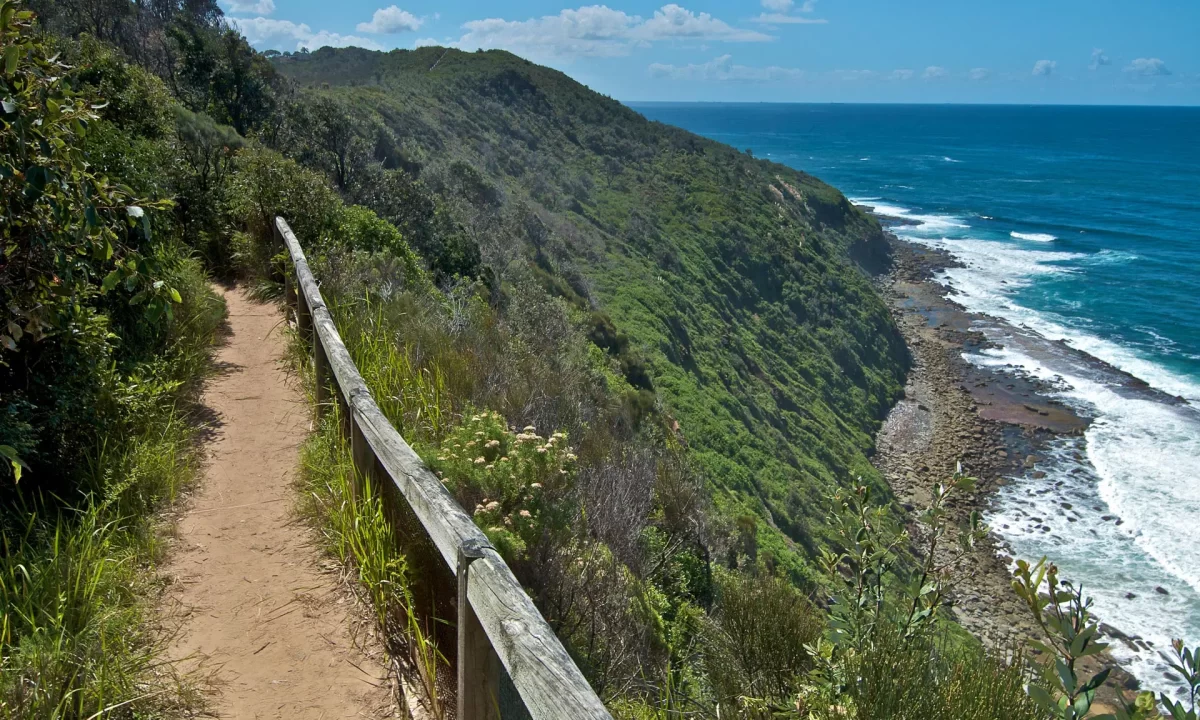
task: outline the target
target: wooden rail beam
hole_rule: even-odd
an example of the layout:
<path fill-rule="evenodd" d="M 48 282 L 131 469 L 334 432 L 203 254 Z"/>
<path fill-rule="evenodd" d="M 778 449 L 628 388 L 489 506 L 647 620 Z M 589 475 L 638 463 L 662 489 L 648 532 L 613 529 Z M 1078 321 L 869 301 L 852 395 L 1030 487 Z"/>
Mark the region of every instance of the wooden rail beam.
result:
<path fill-rule="evenodd" d="M 294 287 L 298 330 L 311 332 L 318 414 L 331 398 L 339 402 L 356 469 L 364 475 L 389 484 L 404 498 L 449 570 L 458 577 L 458 699 L 461 720 L 510 720 L 500 700 L 501 679 L 506 671 L 527 715 L 531 720 L 611 720 L 611 716 L 509 568 L 484 535 L 378 408 L 341 338 L 300 245 L 284 218 L 275 218 L 274 234 L 287 249 L 294 268 L 294 280 L 289 279 L 289 290 Z"/>

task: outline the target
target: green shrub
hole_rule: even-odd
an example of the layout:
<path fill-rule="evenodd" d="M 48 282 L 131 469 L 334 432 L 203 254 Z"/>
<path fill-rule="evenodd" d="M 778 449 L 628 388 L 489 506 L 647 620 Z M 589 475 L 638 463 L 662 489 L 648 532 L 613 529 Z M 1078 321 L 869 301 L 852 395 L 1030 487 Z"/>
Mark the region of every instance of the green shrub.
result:
<path fill-rule="evenodd" d="M 149 203 L 134 196 L 130 190 L 92 172 L 83 151 L 89 124 L 98 120 L 93 99 L 71 91 L 68 78 L 71 70 L 34 36 L 31 13 L 15 12 L 9 3 L 0 26 L 0 48 L 6 60 L 0 92 L 4 97 L 0 128 L 0 222 L 3 244 L 3 270 L 0 277 L 5 313 L 0 345 L 5 353 L 15 352 L 23 337 L 34 341 L 53 333 L 70 334 L 75 323 L 86 322 L 87 310 L 80 309 L 100 294 L 121 287 L 132 294 L 132 303 L 145 305 L 153 320 L 164 313 L 172 298 L 172 289 L 157 281 L 155 263 L 141 252 L 150 240 L 149 211 L 166 207 L 165 203 Z"/>
<path fill-rule="evenodd" d="M 880 625 L 874 631 L 869 645 L 846 657 L 845 675 L 853 680 L 836 699 L 811 692 L 801 694 L 798 717 L 822 720 L 1044 720 L 1045 716 L 1024 692 L 1027 675 L 1022 656 L 1018 655 L 1009 661 L 986 653 L 976 647 L 952 647 L 929 635 L 907 637 L 894 625 Z"/>
<path fill-rule="evenodd" d="M 739 573 L 722 572 L 717 575 L 717 601 L 705 634 L 704 664 L 718 703 L 723 707 L 736 707 L 740 698 L 785 698 L 794 693 L 804 675 L 813 666 L 808 646 L 815 644 L 825 630 L 825 618 L 800 592 L 784 580 L 764 575 L 755 577 Z"/>
<path fill-rule="evenodd" d="M 194 710 L 200 701 L 194 690 L 162 668 L 162 638 L 152 630 L 158 586 L 151 568 L 159 553 L 154 514 L 196 476 L 194 426 L 185 420 L 187 401 L 207 367 L 215 330 L 224 316 L 224 306 L 211 291 L 197 261 L 183 259 L 170 268 L 171 279 L 182 296 L 165 339 L 155 345 L 156 353 L 135 363 L 84 368 L 75 365 L 55 382 L 60 393 L 80 387 L 105 389 L 92 411 L 105 419 L 98 425 L 84 424 L 94 416 L 78 418 L 80 460 L 63 470 L 72 490 L 59 499 L 21 483 L 25 491 L 19 498 L 8 492 L 0 508 L 0 718 L 81 720 L 116 706 L 115 717 L 175 718 Z"/>
<path fill-rule="evenodd" d="M 380 253 L 387 257 L 395 258 L 403 267 L 403 278 L 407 285 L 417 285 L 422 282 L 424 273 L 419 260 L 395 226 L 378 216 L 371 210 L 362 206 L 352 205 L 343 208 L 340 215 L 337 234 L 334 240 L 338 246 L 351 251 L 359 251 L 373 254 Z"/>
<path fill-rule="evenodd" d="M 277 277 L 283 269 L 274 259 L 282 249 L 274 241 L 274 217 L 283 216 L 306 248 L 323 248 L 337 232 L 341 217 L 342 203 L 324 177 L 273 151 L 257 146 L 250 146 L 240 152 L 235 162 L 235 173 L 230 191 L 232 214 L 243 224 L 247 237 L 234 240 L 235 260 L 240 270 L 255 279 Z"/>
<path fill-rule="evenodd" d="M 228 237 L 230 178 L 236 152 L 247 143 L 232 127 L 218 124 L 207 115 L 194 113 L 181 106 L 174 106 L 176 141 L 174 149 L 177 160 L 173 183 L 177 196 L 177 211 L 184 235 L 203 253 L 210 268 L 226 275 L 230 269 Z"/>
<path fill-rule="evenodd" d="M 57 492 L 68 491 L 83 454 L 111 418 L 102 413 L 114 386 L 108 379 L 128 372 L 132 363 L 162 350 L 169 338 L 173 309 L 182 299 L 172 277 L 182 251 L 152 234 L 154 211 L 166 209 L 170 203 L 139 198 L 129 186 L 117 184 L 88 159 L 85 148 L 100 126 L 96 99 L 71 90 L 73 69 L 61 62 L 35 34 L 30 16 L 7 2 L 0 31 L 0 49 L 6 59 L 0 96 L 5 97 L 0 123 L 0 236 L 3 245 L 0 284 L 4 315 L 0 323 L 0 441 L 16 472 L 22 462 L 34 467 L 38 483 Z"/>
<path fill-rule="evenodd" d="M 65 42 L 67 59 L 78 68 L 74 76 L 81 90 L 107 101 L 99 111 L 100 116 L 130 135 L 151 140 L 167 139 L 173 134 L 174 122 L 172 111 L 175 101 L 164 81 L 147 70 L 122 58 L 114 48 L 89 35 L 82 35 L 77 43 Z"/>

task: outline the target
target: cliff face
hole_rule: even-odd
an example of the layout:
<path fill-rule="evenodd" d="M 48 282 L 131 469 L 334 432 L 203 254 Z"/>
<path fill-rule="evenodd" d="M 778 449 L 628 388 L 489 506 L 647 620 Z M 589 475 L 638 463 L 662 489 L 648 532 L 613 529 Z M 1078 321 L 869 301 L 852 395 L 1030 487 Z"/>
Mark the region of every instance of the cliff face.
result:
<path fill-rule="evenodd" d="M 276 67 L 318 101 L 328 96 L 353 109 L 360 145 L 390 166 L 435 183 L 474 219 L 485 244 L 488 218 L 519 217 L 526 248 L 518 248 L 574 301 L 604 311 L 646 361 L 647 381 L 664 401 L 712 485 L 717 504 L 731 516 L 758 516 L 758 552 L 769 552 L 799 575 L 808 574 L 803 558 L 823 542 L 825 494 L 859 476 L 872 485 L 881 482 L 867 460 L 879 422 L 901 390 L 908 357 L 902 338 L 866 274 L 885 270 L 891 261 L 879 225 L 832 188 L 812 177 L 646 118 L 556 72 L 503 52 L 467 53 L 437 48 L 385 53 L 328 49 L 275 59 Z"/>

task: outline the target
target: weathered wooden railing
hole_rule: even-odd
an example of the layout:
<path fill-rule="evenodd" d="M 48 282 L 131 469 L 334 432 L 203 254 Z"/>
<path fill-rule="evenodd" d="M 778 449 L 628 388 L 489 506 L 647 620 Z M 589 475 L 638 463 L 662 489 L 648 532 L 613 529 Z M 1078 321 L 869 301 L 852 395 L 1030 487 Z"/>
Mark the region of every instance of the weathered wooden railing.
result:
<path fill-rule="evenodd" d="M 524 716 L 537 720 L 611 719 L 610 715 L 523 588 L 484 535 L 382 413 L 370 393 L 339 334 L 296 236 L 283 218 L 275 218 L 275 236 L 287 249 L 295 272 L 289 279 L 288 302 L 293 304 L 298 328 L 303 337 L 311 337 L 318 413 L 338 402 L 350 438 L 353 459 L 358 472 L 395 491 L 382 493 L 384 498 L 402 498 L 446 567 L 456 578 L 457 649 L 457 691 L 455 703 L 459 720 L 504 720 Z M 508 687 L 514 688 L 520 702 L 505 697 Z"/>

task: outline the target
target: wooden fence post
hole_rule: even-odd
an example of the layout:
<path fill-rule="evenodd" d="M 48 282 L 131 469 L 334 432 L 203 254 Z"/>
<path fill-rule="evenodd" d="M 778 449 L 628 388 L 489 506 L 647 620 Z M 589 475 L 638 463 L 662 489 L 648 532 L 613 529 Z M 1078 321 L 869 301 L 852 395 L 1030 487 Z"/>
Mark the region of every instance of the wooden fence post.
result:
<path fill-rule="evenodd" d="M 284 294 L 285 308 L 294 311 L 296 315 L 298 325 L 299 305 L 299 294 L 296 281 L 291 273 L 285 273 L 285 292 Z"/>
<path fill-rule="evenodd" d="M 297 325 L 297 329 L 302 339 L 306 340 L 314 336 L 313 327 L 313 322 L 311 310 L 303 293 L 297 293 L 296 311 Z"/>
<path fill-rule="evenodd" d="M 316 416 L 319 422 L 328 411 L 328 404 L 330 400 L 329 384 L 330 380 L 330 369 L 327 354 L 318 333 L 312 333 L 312 347 L 315 390 L 314 397 L 316 404 Z"/>
<path fill-rule="evenodd" d="M 458 598 L 457 619 L 457 700 L 458 720 L 499 720 L 499 681 L 500 667 L 499 660 L 468 598 L 469 568 L 472 561 L 482 557 L 486 546 L 473 540 L 468 540 L 459 547 L 457 567 Z"/>

